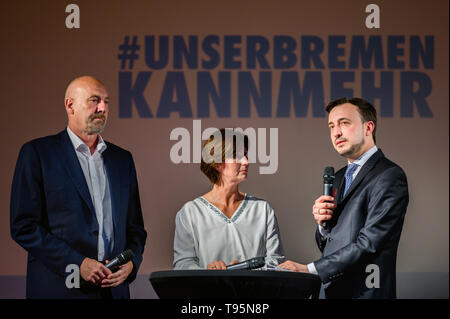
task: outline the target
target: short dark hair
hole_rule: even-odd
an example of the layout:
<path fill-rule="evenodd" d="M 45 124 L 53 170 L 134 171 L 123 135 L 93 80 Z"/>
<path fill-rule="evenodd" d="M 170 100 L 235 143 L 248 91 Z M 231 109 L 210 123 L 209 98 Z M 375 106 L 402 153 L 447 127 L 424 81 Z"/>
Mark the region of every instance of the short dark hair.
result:
<path fill-rule="evenodd" d="M 236 154 L 239 149 L 238 140 L 243 139 L 244 145 L 245 150 L 248 150 L 249 143 L 248 136 L 238 131 L 230 129 L 221 128 L 212 135 L 210 137 L 205 143 L 203 147 L 200 168 L 202 172 L 206 175 L 212 184 L 220 184 L 220 174 L 216 168 L 226 161 L 225 160 L 232 157 L 232 158 L 236 159 Z M 204 153 L 206 145 L 211 144 L 221 150 L 221 154 L 214 154 L 214 149 L 216 148 L 211 147 L 209 154 Z M 221 140 L 218 140 L 213 137 L 220 132 L 221 136 Z M 226 140 L 227 131 L 230 136 L 233 136 L 232 140 Z M 204 161 L 204 156 L 208 157 L 208 161 Z M 220 161 L 216 160 L 220 157 Z"/>
<path fill-rule="evenodd" d="M 376 138 L 377 118 L 377 114 L 376 110 L 371 103 L 361 98 L 349 98 L 345 97 L 343 98 L 335 99 L 326 106 L 326 110 L 329 114 L 333 108 L 342 104 L 349 103 L 357 107 L 361 117 L 363 123 L 371 121 L 374 123 L 374 128 L 372 134 L 374 142 L 376 143 Z"/>

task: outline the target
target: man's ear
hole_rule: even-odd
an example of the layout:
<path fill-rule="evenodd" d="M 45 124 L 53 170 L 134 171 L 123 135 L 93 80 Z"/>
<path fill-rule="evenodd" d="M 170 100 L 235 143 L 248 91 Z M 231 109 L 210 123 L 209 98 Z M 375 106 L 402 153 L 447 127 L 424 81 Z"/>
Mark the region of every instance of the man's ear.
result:
<path fill-rule="evenodd" d="M 72 115 L 74 114 L 73 103 L 73 99 L 71 98 L 66 98 L 65 101 L 65 107 L 66 111 L 68 114 L 72 114 Z"/>
<path fill-rule="evenodd" d="M 374 122 L 370 121 L 369 121 L 365 123 L 367 124 L 366 132 L 366 136 L 371 136 L 373 131 L 374 131 L 375 126 Z"/>

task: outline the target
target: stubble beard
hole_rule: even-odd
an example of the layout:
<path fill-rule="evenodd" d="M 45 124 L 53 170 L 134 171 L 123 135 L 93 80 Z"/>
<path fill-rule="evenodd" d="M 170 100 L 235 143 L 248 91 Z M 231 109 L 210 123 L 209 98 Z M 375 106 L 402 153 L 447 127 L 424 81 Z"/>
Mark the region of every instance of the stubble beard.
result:
<path fill-rule="evenodd" d="M 106 123 L 106 117 L 104 116 L 93 116 L 88 118 L 87 124 L 85 132 L 89 135 L 92 135 L 102 133 L 105 127 Z M 105 120 L 101 123 L 96 123 L 94 120 L 98 118 L 102 118 Z"/>
<path fill-rule="evenodd" d="M 363 146 L 364 144 L 364 139 L 362 139 L 359 143 L 355 144 L 352 144 L 349 149 L 340 151 L 338 149 L 339 154 L 344 157 L 347 158 L 354 158 L 356 154 L 358 154 Z"/>

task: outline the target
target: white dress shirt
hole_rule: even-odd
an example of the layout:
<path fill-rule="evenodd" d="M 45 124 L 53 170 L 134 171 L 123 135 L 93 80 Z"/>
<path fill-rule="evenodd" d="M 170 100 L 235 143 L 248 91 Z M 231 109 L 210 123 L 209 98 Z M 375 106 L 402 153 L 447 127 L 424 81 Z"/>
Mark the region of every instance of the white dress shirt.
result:
<path fill-rule="evenodd" d="M 98 134 L 98 141 L 96 149 L 92 155 L 91 154 L 88 146 L 67 126 L 67 131 L 70 139 L 74 147 L 88 187 L 94 207 L 97 220 L 99 226 L 98 241 L 98 260 L 102 261 L 106 259 L 110 259 L 110 254 L 114 244 L 114 234 L 112 216 L 111 198 L 109 184 L 104 165 L 102 154 L 105 150 L 107 146 L 102 137 Z"/>
<path fill-rule="evenodd" d="M 369 159 L 372 155 L 376 153 L 378 149 L 376 145 L 370 149 L 359 157 L 358 159 L 353 162 L 353 164 L 357 164 L 358 166 L 352 175 L 352 181 L 354 181 L 357 175 L 360 171 L 362 167 Z M 330 232 L 323 227 L 319 225 L 319 231 L 321 235 L 325 238 L 327 238 Z M 314 274 L 318 274 L 314 265 L 314 263 L 309 263 L 307 266 L 310 273 Z M 351 164 L 350 160 L 347 165 Z"/>

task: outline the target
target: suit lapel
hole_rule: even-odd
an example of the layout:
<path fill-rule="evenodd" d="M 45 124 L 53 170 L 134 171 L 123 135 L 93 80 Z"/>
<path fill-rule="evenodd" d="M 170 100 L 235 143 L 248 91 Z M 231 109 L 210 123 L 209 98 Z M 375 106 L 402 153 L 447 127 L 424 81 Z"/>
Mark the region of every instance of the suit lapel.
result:
<path fill-rule="evenodd" d="M 112 217 L 114 228 L 115 231 L 117 229 L 116 225 L 118 213 L 120 210 L 120 182 L 119 167 L 114 166 L 114 162 L 113 152 L 111 151 L 111 147 L 107 147 L 105 151 L 102 154 L 103 159 L 105 167 L 107 177 L 109 185 L 111 201 Z M 114 235 L 118 232 L 114 231 Z"/>
<path fill-rule="evenodd" d="M 64 130 L 59 134 L 60 138 L 60 147 L 56 148 L 57 151 L 68 174 L 74 183 L 77 190 L 87 205 L 90 210 L 95 216 L 95 212 L 91 197 L 86 180 L 81 167 L 74 148 L 66 130 Z"/>
<path fill-rule="evenodd" d="M 337 205 L 341 203 L 342 199 L 342 193 L 344 189 L 344 183 L 345 177 L 344 179 L 344 174 L 340 174 L 340 176 L 336 178 L 335 183 L 335 187 L 337 191 L 337 192 L 335 195 L 335 204 Z"/>
<path fill-rule="evenodd" d="M 342 201 L 343 202 L 351 195 L 353 191 L 361 182 L 364 178 L 370 171 L 379 159 L 384 156 L 380 148 L 376 153 L 371 156 L 368 161 L 364 164 L 354 180 L 352 182 L 347 192 L 343 198 Z"/>
<path fill-rule="evenodd" d="M 348 190 L 345 196 L 343 196 L 343 192 L 345 187 L 345 169 L 343 172 L 335 181 L 335 184 L 337 188 L 337 194 L 335 198 L 336 209 L 332 219 L 332 227 L 334 227 L 341 213 L 345 206 L 345 203 L 352 194 L 354 189 L 362 182 L 364 178 L 370 171 L 374 166 L 378 160 L 384 156 L 380 149 L 376 153 L 372 155 L 369 159 L 363 166 Z"/>

